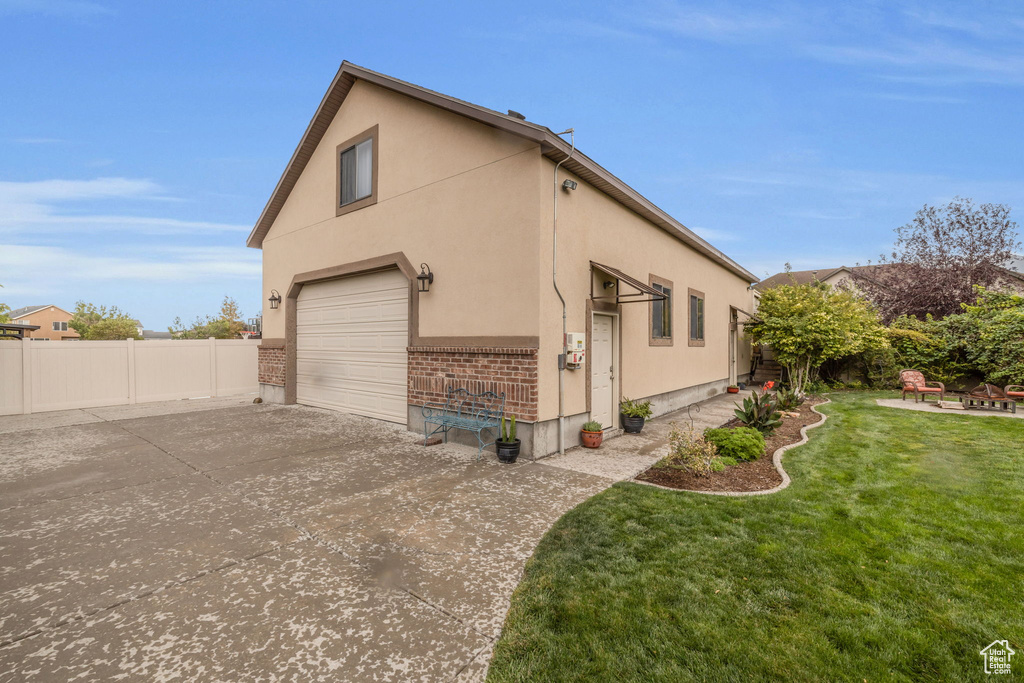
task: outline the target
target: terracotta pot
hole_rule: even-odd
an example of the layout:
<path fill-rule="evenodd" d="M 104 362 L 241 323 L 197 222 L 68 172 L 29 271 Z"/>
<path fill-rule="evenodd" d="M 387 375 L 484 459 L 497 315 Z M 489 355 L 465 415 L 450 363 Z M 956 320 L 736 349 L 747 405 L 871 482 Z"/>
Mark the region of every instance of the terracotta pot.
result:
<path fill-rule="evenodd" d="M 603 440 L 603 431 L 592 432 L 581 430 L 582 440 L 583 446 L 589 448 L 598 448 L 601 444 Z"/>
<path fill-rule="evenodd" d="M 733 394 L 737 393 L 739 392 L 739 388 L 737 387 L 727 387 L 727 392 Z"/>

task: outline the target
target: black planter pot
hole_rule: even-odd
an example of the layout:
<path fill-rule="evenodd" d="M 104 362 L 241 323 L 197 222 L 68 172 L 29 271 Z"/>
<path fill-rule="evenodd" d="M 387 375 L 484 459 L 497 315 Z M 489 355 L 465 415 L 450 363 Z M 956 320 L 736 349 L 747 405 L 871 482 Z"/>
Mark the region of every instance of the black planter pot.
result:
<path fill-rule="evenodd" d="M 622 414 L 621 419 L 624 433 L 640 434 L 645 423 L 645 418 L 641 417 L 628 417 Z"/>
<path fill-rule="evenodd" d="M 521 439 L 517 439 L 513 442 L 506 442 L 498 441 L 495 443 L 498 460 L 503 463 L 515 463 L 520 453 Z"/>

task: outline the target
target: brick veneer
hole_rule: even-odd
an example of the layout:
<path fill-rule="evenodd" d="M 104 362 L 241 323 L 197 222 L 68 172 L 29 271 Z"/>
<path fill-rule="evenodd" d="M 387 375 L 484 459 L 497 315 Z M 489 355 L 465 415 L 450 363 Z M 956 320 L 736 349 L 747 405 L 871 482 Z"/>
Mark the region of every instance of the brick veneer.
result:
<path fill-rule="evenodd" d="M 285 386 L 286 369 L 285 350 L 284 345 L 259 345 L 258 350 L 258 383 Z"/>
<path fill-rule="evenodd" d="M 408 400 L 410 405 L 422 405 L 428 402 L 445 402 L 447 387 L 465 388 L 472 393 L 491 391 L 506 394 L 506 411 L 524 420 L 533 421 L 537 419 L 537 396 L 538 370 L 537 349 L 506 347 L 431 347 L 419 346 L 409 348 L 408 362 Z"/>

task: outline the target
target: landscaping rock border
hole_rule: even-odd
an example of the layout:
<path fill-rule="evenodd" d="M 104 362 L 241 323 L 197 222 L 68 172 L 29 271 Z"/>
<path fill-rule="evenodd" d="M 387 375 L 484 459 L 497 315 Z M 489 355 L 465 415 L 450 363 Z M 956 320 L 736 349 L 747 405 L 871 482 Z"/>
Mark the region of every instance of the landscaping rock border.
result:
<path fill-rule="evenodd" d="M 819 412 L 818 407 L 832 403 L 826 396 L 826 400 L 821 403 L 811 406 L 811 410 L 821 416 L 821 420 L 815 423 L 801 428 L 800 433 L 802 437 L 800 441 L 780 447 L 773 453 L 773 465 L 782 478 L 782 482 L 773 488 L 760 491 L 701 491 L 672 488 L 649 482 L 638 480 L 635 476 L 628 481 L 635 483 L 666 490 L 678 492 L 722 496 L 746 496 L 765 495 L 778 492 L 788 487 L 791 483 L 791 479 L 782 466 L 782 456 L 786 451 L 806 443 L 809 439 L 807 432 L 811 429 L 818 427 L 826 422 L 828 418 L 826 414 Z"/>

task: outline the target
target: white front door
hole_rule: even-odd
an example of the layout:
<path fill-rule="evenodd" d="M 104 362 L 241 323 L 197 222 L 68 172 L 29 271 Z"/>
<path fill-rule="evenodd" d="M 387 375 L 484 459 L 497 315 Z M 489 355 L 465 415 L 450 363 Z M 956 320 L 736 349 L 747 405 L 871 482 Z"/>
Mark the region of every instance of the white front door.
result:
<path fill-rule="evenodd" d="M 300 291 L 297 302 L 297 372 L 296 383 L 298 403 L 337 410 L 405 424 L 407 420 L 407 367 L 409 284 L 404 275 L 396 269 L 306 285 Z"/>
<path fill-rule="evenodd" d="M 591 341 L 591 419 L 600 423 L 605 428 L 615 427 L 614 412 L 615 404 L 613 387 L 614 381 L 614 359 L 613 348 L 614 317 L 594 313 L 592 322 Z"/>

